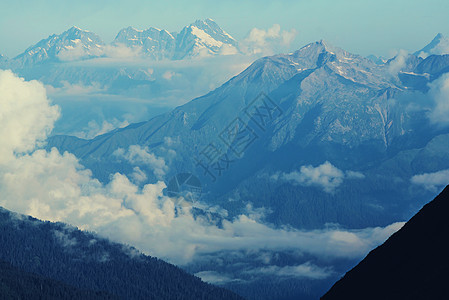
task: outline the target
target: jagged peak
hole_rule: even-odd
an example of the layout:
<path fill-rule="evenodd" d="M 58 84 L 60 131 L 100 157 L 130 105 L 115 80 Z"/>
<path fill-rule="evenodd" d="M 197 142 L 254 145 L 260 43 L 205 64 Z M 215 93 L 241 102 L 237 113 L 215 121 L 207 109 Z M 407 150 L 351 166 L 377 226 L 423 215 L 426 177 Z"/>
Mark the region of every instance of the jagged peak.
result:
<path fill-rule="evenodd" d="M 446 39 L 442 33 L 438 33 L 432 40 L 431 42 L 421 49 L 413 53 L 416 57 L 417 56 L 424 58 L 431 54 L 445 54 L 443 53 L 434 53 L 435 49 L 437 49 L 440 44 L 443 43 L 448 43 L 447 39 Z"/>
<path fill-rule="evenodd" d="M 189 25 L 214 25 L 218 26 L 218 25 L 215 21 L 210 18 L 207 18 L 204 20 L 199 19 L 194 22 L 191 24 Z"/>
<path fill-rule="evenodd" d="M 355 56 L 350 53 L 338 47 L 334 46 L 327 41 L 323 39 L 320 40 L 315 42 L 313 42 L 308 44 L 302 47 L 298 50 L 293 53 L 293 55 L 297 56 L 297 55 L 302 53 L 317 52 L 327 52 L 327 53 L 335 55 L 339 57 L 342 56 Z"/>
<path fill-rule="evenodd" d="M 433 40 L 439 40 L 444 38 L 444 35 L 442 33 L 438 33 Z"/>
<path fill-rule="evenodd" d="M 80 32 L 87 33 L 91 31 L 81 29 L 80 27 L 73 25 L 75 26 L 73 26 L 64 32 Z"/>

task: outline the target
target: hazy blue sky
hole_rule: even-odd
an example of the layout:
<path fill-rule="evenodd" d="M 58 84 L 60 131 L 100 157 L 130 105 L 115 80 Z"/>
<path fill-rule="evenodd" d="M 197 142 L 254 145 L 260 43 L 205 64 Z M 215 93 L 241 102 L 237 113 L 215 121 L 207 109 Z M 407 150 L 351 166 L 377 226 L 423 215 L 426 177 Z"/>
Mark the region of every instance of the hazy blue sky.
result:
<path fill-rule="evenodd" d="M 280 24 L 282 29 L 295 28 L 299 33 L 294 46 L 297 48 L 309 42 L 324 38 L 333 44 L 355 53 L 366 55 L 371 53 L 385 55 L 391 54 L 394 49 L 416 50 L 428 42 L 439 32 L 447 35 L 449 31 L 449 0 L 429 0 L 425 1 L 407 0 L 288 0 L 281 1 L 249 0 L 208 1 L 204 0 L 162 0 L 156 1 L 134 0 L 123 1 L 113 0 L 80 0 L 76 1 L 56 0 L 0 0 L 0 53 L 13 57 L 29 46 L 53 33 L 60 33 L 73 25 L 92 31 L 100 35 L 106 42 L 110 42 L 119 30 L 130 25 L 142 29 L 153 26 L 177 32 L 184 26 L 198 19 L 211 18 L 237 39 L 243 38 L 253 27 L 267 28 L 276 23 Z"/>

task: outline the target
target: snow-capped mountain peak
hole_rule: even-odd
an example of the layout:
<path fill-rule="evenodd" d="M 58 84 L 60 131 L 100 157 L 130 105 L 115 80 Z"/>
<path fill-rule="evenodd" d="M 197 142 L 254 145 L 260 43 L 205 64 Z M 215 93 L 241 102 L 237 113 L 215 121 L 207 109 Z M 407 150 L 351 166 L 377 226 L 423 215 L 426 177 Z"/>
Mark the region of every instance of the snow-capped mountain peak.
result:
<path fill-rule="evenodd" d="M 182 29 L 180 33 L 172 32 L 154 27 L 142 30 L 130 26 L 119 31 L 111 45 L 115 47 L 127 47 L 137 51 L 135 52 L 154 60 L 177 60 L 189 58 L 215 55 L 238 54 L 238 43 L 231 35 L 226 32 L 211 19 L 198 20 Z M 103 41 L 94 33 L 75 26 L 72 27 L 60 34 L 54 34 L 30 47 L 10 61 L 15 69 L 47 62 L 60 62 L 71 61 L 107 55 L 105 50 Z"/>
<path fill-rule="evenodd" d="M 449 39 L 443 36 L 443 34 L 439 33 L 438 33 L 430 43 L 420 50 L 417 51 L 413 54 L 420 57 L 425 58 L 430 55 L 438 55 L 449 54 Z"/>
<path fill-rule="evenodd" d="M 235 46 L 237 45 L 237 41 L 229 34 L 225 31 L 213 20 L 209 18 L 205 20 L 198 20 L 194 22 L 191 26 L 194 26 L 199 29 L 202 30 L 215 40 Z"/>
<path fill-rule="evenodd" d="M 93 33 L 79 28 L 79 27 L 74 26 L 59 35 L 54 34 L 32 46 L 25 50 L 26 51 L 15 58 L 16 62 L 21 66 L 41 63 L 45 61 L 66 61 L 80 59 L 88 57 L 97 56 L 101 54 L 101 49 L 104 44 L 100 37 Z"/>
<path fill-rule="evenodd" d="M 229 53 L 237 53 L 237 41 L 230 35 L 222 29 L 211 19 L 207 19 L 205 20 L 198 20 L 188 26 L 184 27 L 177 37 L 176 44 L 175 53 L 173 58 L 178 60 L 190 57 L 194 57 L 214 55 L 226 52 Z"/>
<path fill-rule="evenodd" d="M 174 59 L 176 60 L 201 56 L 213 55 L 227 53 L 237 53 L 237 42 L 231 35 L 226 32 L 211 19 L 198 20 L 182 29 L 181 33 L 171 33 L 166 30 L 153 27 L 144 30 L 140 30 L 130 27 L 122 29 L 117 35 L 113 43 L 115 45 L 121 44 L 130 47 L 141 47 L 143 53 L 153 59 L 159 60 L 162 59 Z"/>

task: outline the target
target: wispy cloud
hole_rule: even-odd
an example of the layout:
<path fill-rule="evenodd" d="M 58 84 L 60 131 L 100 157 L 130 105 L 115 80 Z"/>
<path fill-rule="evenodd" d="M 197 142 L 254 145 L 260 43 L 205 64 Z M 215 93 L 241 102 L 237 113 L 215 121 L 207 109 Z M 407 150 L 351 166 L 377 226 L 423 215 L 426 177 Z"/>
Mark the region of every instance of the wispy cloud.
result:
<path fill-rule="evenodd" d="M 133 164 L 137 164 L 144 165 L 148 166 L 150 169 L 154 170 L 155 175 L 160 179 L 162 179 L 168 169 L 164 159 L 162 157 L 158 157 L 149 151 L 148 147 L 142 147 L 138 145 L 132 145 L 126 150 L 122 148 L 117 149 L 114 153 L 115 156 L 124 158 L 129 162 Z"/>
<path fill-rule="evenodd" d="M 264 29 L 254 28 L 250 31 L 248 35 L 240 44 L 240 48 L 242 52 L 248 54 L 252 54 L 271 55 L 275 53 L 289 51 L 289 47 L 297 36 L 297 32 L 295 29 L 287 30 L 281 30 L 280 24 L 274 24 L 272 27 L 266 30 Z"/>
<path fill-rule="evenodd" d="M 88 125 L 81 130 L 71 134 L 77 137 L 85 139 L 91 139 L 95 137 L 109 132 L 115 129 L 119 128 L 123 128 L 129 125 L 129 121 L 120 121 L 115 118 L 109 121 L 103 120 L 102 124 L 98 124 L 97 121 L 93 120 L 89 121 Z"/>
<path fill-rule="evenodd" d="M 392 61 L 391 60 L 388 66 L 388 71 L 393 75 L 397 75 L 406 65 L 406 61 L 408 54 L 408 53 L 406 50 L 400 49 Z"/>
<path fill-rule="evenodd" d="M 312 165 L 302 166 L 299 171 L 293 171 L 289 173 L 278 173 L 271 176 L 271 179 L 285 181 L 304 186 L 313 186 L 322 188 L 326 193 L 334 193 L 339 186 L 343 183 L 344 179 L 362 179 L 365 177 L 361 172 L 349 171 L 344 172 L 331 164 L 328 160 L 322 164 L 314 168 Z"/>
<path fill-rule="evenodd" d="M 323 279 L 329 277 L 332 273 L 331 269 L 325 268 L 321 268 L 309 262 L 303 264 L 290 266 L 275 266 L 275 265 L 258 268 L 252 269 L 245 272 L 249 274 L 266 275 L 270 275 L 278 277 L 302 278 L 317 279 Z"/>
<path fill-rule="evenodd" d="M 426 173 L 415 175 L 411 178 L 411 182 L 416 185 L 419 185 L 433 192 L 437 192 L 438 190 L 439 189 L 447 185 L 449 185 L 449 170 L 441 170 L 436 172 L 430 173 Z"/>
<path fill-rule="evenodd" d="M 434 106 L 429 115 L 430 121 L 434 124 L 441 126 L 445 126 L 449 125 L 449 74 L 444 74 L 438 79 L 428 85 L 430 86 L 429 94 L 433 102 Z"/>

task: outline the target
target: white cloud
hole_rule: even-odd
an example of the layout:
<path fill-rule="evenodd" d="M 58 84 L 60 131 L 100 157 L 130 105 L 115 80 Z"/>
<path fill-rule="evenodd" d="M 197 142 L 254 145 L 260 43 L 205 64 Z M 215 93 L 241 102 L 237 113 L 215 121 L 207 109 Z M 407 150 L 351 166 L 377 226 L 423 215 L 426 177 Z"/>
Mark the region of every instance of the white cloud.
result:
<path fill-rule="evenodd" d="M 351 179 L 364 179 L 365 177 L 365 175 L 364 174 L 360 172 L 352 171 L 348 170 L 350 171 L 346 171 L 346 178 Z"/>
<path fill-rule="evenodd" d="M 137 46 L 129 47 L 125 45 L 120 43 L 117 43 L 113 45 L 107 45 L 103 47 L 103 55 L 106 57 L 114 59 L 132 59 L 142 57 L 143 53 L 142 48 L 141 46 Z"/>
<path fill-rule="evenodd" d="M 396 55 L 393 60 L 389 63 L 388 70 L 392 75 L 397 75 L 406 65 L 406 61 L 408 54 L 409 53 L 405 50 L 403 50 L 401 49 Z"/>
<path fill-rule="evenodd" d="M 143 52 L 141 47 L 136 46 L 132 47 L 127 47 L 126 45 L 119 43 L 112 45 L 108 45 L 102 46 L 98 48 L 88 49 L 80 43 L 73 47 L 63 48 L 57 55 L 58 59 L 62 61 L 69 62 L 82 60 L 87 58 L 98 57 L 106 57 L 110 59 L 115 59 L 126 60 L 138 58 L 142 57 Z"/>
<path fill-rule="evenodd" d="M 88 125 L 81 131 L 80 131 L 73 133 L 74 136 L 85 139 L 91 139 L 95 137 L 109 132 L 115 129 L 119 128 L 123 128 L 129 125 L 129 122 L 125 120 L 126 121 L 120 121 L 114 118 L 109 122 L 105 120 L 104 119 L 101 125 L 99 124 L 94 120 L 89 121 Z"/>
<path fill-rule="evenodd" d="M 146 181 L 147 179 L 147 175 L 138 167 L 134 167 L 133 169 L 133 173 L 131 174 L 131 178 L 137 183 L 142 183 Z"/>
<path fill-rule="evenodd" d="M 168 169 L 164 159 L 155 155 L 149 151 L 148 147 L 142 147 L 138 145 L 131 145 L 127 151 L 121 148 L 117 149 L 114 153 L 116 156 L 125 158 L 128 161 L 133 164 L 145 165 L 152 169 L 157 178 L 162 179 L 166 173 Z"/>
<path fill-rule="evenodd" d="M 446 126 L 449 125 L 449 74 L 444 74 L 440 78 L 429 84 L 430 88 L 429 93 L 434 104 L 434 106 L 429 115 L 430 121 L 435 124 L 442 126 Z"/>
<path fill-rule="evenodd" d="M 181 75 L 177 73 L 169 70 L 167 71 L 165 71 L 162 75 L 162 77 L 166 80 L 172 80 L 173 77 L 176 77 Z"/>
<path fill-rule="evenodd" d="M 89 85 L 85 85 L 82 83 L 72 84 L 67 81 L 61 81 L 62 87 L 54 87 L 51 85 L 46 85 L 45 87 L 49 95 L 54 95 L 58 96 L 62 95 L 66 96 L 81 95 L 96 93 L 105 91 L 105 88 L 101 86 L 101 84 L 97 82 L 93 82 Z"/>
<path fill-rule="evenodd" d="M 219 54 L 222 55 L 234 55 L 239 53 L 238 49 L 232 45 L 224 44 L 220 47 Z"/>
<path fill-rule="evenodd" d="M 217 285 L 221 285 L 232 282 L 239 281 L 239 280 L 234 279 L 233 276 L 226 274 L 222 274 L 215 271 L 202 271 L 194 274 L 198 277 L 199 277 L 204 281 L 213 284 Z"/>
<path fill-rule="evenodd" d="M 53 231 L 56 240 L 64 247 L 70 248 L 78 244 L 78 242 L 75 237 L 71 238 L 68 234 L 62 231 L 55 230 L 54 233 Z"/>
<path fill-rule="evenodd" d="M 309 262 L 300 265 L 286 266 L 281 267 L 274 265 L 250 270 L 245 272 L 249 274 L 272 275 L 278 277 L 306 278 L 313 279 L 324 279 L 330 276 L 333 272 L 328 268 L 321 268 Z"/>
<path fill-rule="evenodd" d="M 244 53 L 249 54 L 256 54 L 269 55 L 280 52 L 288 51 L 288 48 L 297 36 L 297 32 L 294 28 L 289 31 L 283 30 L 282 31 L 279 24 L 274 24 L 272 27 L 266 30 L 263 29 L 253 28 L 248 35 L 240 44 L 240 48 Z"/>
<path fill-rule="evenodd" d="M 71 47 L 62 49 L 57 55 L 58 58 L 62 61 L 75 61 L 80 60 L 89 56 L 89 52 L 85 49 L 81 43 L 75 45 L 75 47 Z"/>
<path fill-rule="evenodd" d="M 431 191 L 436 192 L 441 188 L 447 185 L 449 185 L 449 170 L 441 170 L 436 172 L 430 173 L 425 173 L 417 175 L 415 175 L 411 178 L 411 182 L 414 184 L 422 186 L 426 189 L 430 190 Z"/>
<path fill-rule="evenodd" d="M 0 130 L 7 127 L 6 138 L 0 140 L 0 206 L 45 220 L 66 222 L 119 242 L 131 244 L 148 254 L 162 258 L 178 264 L 185 264 L 218 252 L 247 251 L 271 251 L 292 250 L 326 258 L 360 258 L 375 246 L 382 242 L 404 224 L 396 223 L 384 228 L 368 228 L 360 230 L 327 229 L 306 231 L 287 227 L 279 228 L 261 222 L 260 211 L 249 208 L 252 213 L 225 220 L 219 226 L 207 217 L 194 216 L 190 207 L 175 207 L 174 202 L 163 194 L 165 184 L 160 181 L 140 187 L 130 181 L 128 177 L 119 173 L 113 174 L 109 183 L 105 185 L 92 177 L 92 173 L 81 165 L 76 157 L 69 153 L 60 154 L 55 148 L 48 152 L 44 150 L 34 150 L 37 142 L 44 140 L 58 114 L 57 108 L 50 105 L 43 86 L 36 82 L 25 82 L 9 72 L 0 71 Z M 122 157 L 166 171 L 164 161 L 153 155 L 145 148 L 134 146 L 119 153 Z M 320 277 L 320 271 L 311 265 L 300 265 L 284 268 L 266 268 L 258 271 L 268 273 L 276 273 L 286 276 L 300 275 Z M 328 166 L 331 175 L 341 173 Z M 174 143 L 174 139 L 167 139 L 166 144 Z M 306 168 L 306 174 L 315 168 Z M 137 175 L 143 176 L 135 169 Z"/>
<path fill-rule="evenodd" d="M 365 177 L 361 172 L 346 171 L 346 173 L 332 165 L 330 162 L 327 161 L 316 167 L 309 165 L 301 167 L 299 172 L 295 171 L 287 173 L 276 174 L 270 177 L 273 180 L 281 180 L 290 182 L 304 186 L 314 186 L 322 188 L 326 193 L 334 193 L 339 186 L 343 183 L 344 179 L 362 179 Z"/>
<path fill-rule="evenodd" d="M 31 81 L 27 82 L 20 78 L 18 78 L 10 71 L 4 71 L 0 70 L 0 99 L 1 103 L 0 112 L 0 133 L 2 146 L 0 148 L 0 163 L 8 160 L 16 153 L 22 153 L 32 151 L 37 144 L 41 144 L 47 137 L 53 128 L 54 122 L 59 116 L 59 110 L 56 106 L 51 106 L 46 97 L 45 89 L 41 84 L 36 81 Z"/>

